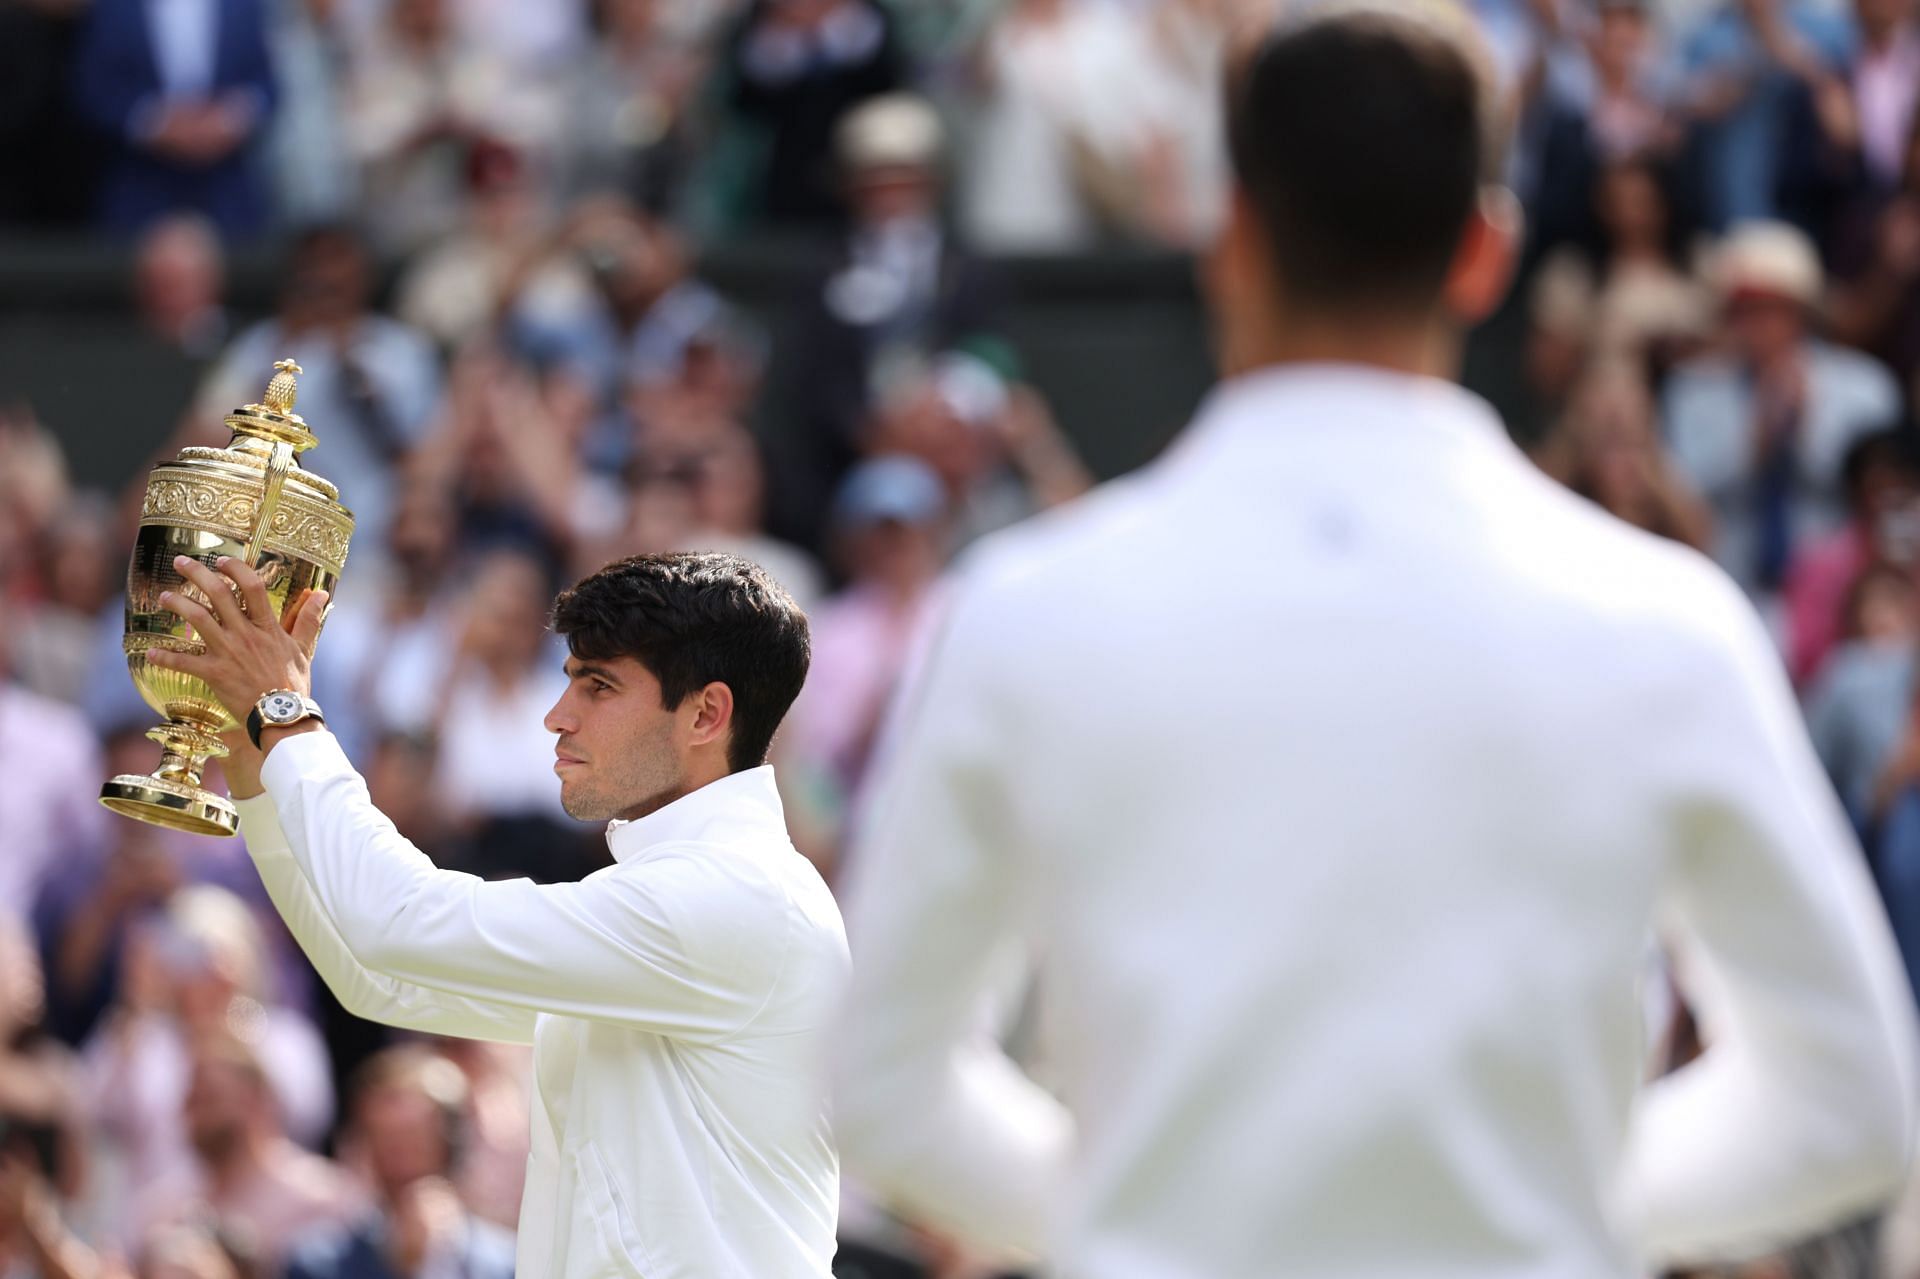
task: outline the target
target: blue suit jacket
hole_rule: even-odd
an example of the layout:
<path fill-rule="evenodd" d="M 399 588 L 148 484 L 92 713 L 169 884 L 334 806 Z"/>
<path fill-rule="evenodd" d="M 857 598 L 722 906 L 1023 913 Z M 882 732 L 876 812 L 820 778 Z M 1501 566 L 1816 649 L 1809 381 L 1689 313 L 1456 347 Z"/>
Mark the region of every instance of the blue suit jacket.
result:
<path fill-rule="evenodd" d="M 115 155 L 102 179 L 100 221 L 107 229 L 131 235 L 153 220 L 174 212 L 195 211 L 209 218 L 226 236 L 244 238 L 265 230 L 269 216 L 268 198 L 256 146 L 274 102 L 275 90 L 266 30 L 265 0 L 214 0 L 216 15 L 210 96 L 246 93 L 259 105 L 254 137 L 222 161 L 206 167 L 190 167 L 149 150 L 138 133 L 142 122 L 162 98 L 162 87 L 145 0 L 95 0 L 80 37 L 73 86 L 81 113 L 115 143 Z"/>

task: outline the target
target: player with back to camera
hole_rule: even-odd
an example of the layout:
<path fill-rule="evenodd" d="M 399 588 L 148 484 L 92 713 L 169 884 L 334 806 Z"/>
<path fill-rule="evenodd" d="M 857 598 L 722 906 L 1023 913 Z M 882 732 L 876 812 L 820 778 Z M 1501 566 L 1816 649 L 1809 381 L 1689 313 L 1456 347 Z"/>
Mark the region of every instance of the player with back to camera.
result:
<path fill-rule="evenodd" d="M 1237 52 L 1226 90 L 1235 192 L 1205 274 L 1223 381 L 1163 459 L 1074 506 L 990 539 L 961 572 L 920 680 L 903 695 L 850 865 L 854 981 L 836 1116 L 848 1168 L 913 1214 L 981 1244 L 1045 1253 L 1074 1278 L 1638 1276 L 1643 1266 L 1746 1254 L 1876 1209 L 1899 1185 L 1916 1114 L 1913 1002 L 1851 830 L 1814 757 L 1775 649 L 1739 590 L 1697 553 L 1638 532 L 1555 485 L 1520 455 L 1487 405 L 1455 385 L 1465 331 L 1500 302 L 1519 232 L 1500 169 L 1497 95 L 1461 5 L 1351 3 L 1291 11 Z M 1646 1087 L 1637 976 L 1656 919 L 1685 936 L 1709 1047 L 1696 1062 Z M 1047 1092 L 1021 1074 L 978 1024 L 982 998 L 1021 951 L 1036 969 Z"/>

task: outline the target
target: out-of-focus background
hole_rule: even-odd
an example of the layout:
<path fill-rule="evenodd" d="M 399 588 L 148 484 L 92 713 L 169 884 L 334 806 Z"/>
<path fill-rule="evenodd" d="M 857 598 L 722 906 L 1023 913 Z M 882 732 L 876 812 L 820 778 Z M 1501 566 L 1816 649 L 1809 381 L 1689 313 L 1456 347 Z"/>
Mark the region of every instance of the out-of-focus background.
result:
<path fill-rule="evenodd" d="M 526 1149 L 527 1059 L 520 1049 L 404 1037 L 348 1015 L 321 989 L 269 908 L 243 848 L 112 819 L 94 803 L 102 779 L 157 762 L 121 653 L 121 589 L 146 469 L 189 443 L 224 443 L 221 415 L 260 396 L 276 358 L 303 365 L 299 406 L 321 441 L 306 462 L 341 486 L 360 523 L 317 671 L 317 696 L 386 813 L 440 864 L 489 876 L 576 877 L 607 860 L 598 834 L 563 817 L 540 718 L 563 682 L 544 616 L 554 588 L 620 554 L 723 547 L 762 561 L 812 613 L 815 667 L 776 749 L 796 842 L 833 880 L 881 711 L 949 562 L 970 542 L 1152 458 L 1204 394 L 1211 372 L 1193 264 L 1224 204 L 1219 55 L 1242 0 L 0 0 L 0 1276 L 61 1275 L 123 1264 L 143 1277 L 506 1275 Z M 1622 518 L 1715 555 L 1762 607 L 1836 786 L 1853 813 L 1912 966 L 1920 961 L 1920 452 L 1911 418 L 1920 354 L 1920 0 L 1475 0 L 1516 126 L 1507 171 L 1529 214 L 1525 270 L 1508 306 L 1473 338 L 1467 373 L 1545 470 Z M 1914 1227 L 1897 1211 L 1737 1269 L 1754 1276 L 1920 1276 Z M 970 1260 L 853 1191 L 844 1213 L 843 1275 L 978 1274 Z M 1694 1050 L 1683 1001 L 1653 999 L 1653 1070 Z"/>

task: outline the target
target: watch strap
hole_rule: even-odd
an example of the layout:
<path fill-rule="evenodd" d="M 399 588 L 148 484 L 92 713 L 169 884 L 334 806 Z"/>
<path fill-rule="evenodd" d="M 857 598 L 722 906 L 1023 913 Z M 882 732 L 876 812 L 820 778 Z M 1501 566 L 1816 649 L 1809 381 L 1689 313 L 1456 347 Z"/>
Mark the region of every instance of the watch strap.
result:
<path fill-rule="evenodd" d="M 246 731 L 255 749 L 262 749 L 262 733 L 267 725 L 257 702 L 250 710 L 245 723 Z M 308 718 L 316 720 L 324 725 L 325 719 L 320 707 L 311 697 L 297 695 L 301 705 L 301 715 L 289 721 L 277 722 L 275 726 L 290 726 Z M 275 692 L 292 690 L 271 690 L 261 700 Z"/>

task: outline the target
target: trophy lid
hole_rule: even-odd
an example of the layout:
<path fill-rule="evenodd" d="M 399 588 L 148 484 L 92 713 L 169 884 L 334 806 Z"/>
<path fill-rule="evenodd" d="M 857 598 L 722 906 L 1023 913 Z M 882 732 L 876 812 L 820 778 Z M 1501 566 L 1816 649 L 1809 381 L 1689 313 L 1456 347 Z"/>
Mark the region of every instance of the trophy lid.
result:
<path fill-rule="evenodd" d="M 223 423 L 233 432 L 236 442 L 242 437 L 289 444 L 297 455 L 315 447 L 317 441 L 302 417 L 292 411 L 297 392 L 296 376 L 304 371 L 293 359 L 283 359 L 275 363 L 276 373 L 269 383 L 261 402 L 248 404 L 227 416 Z"/>

